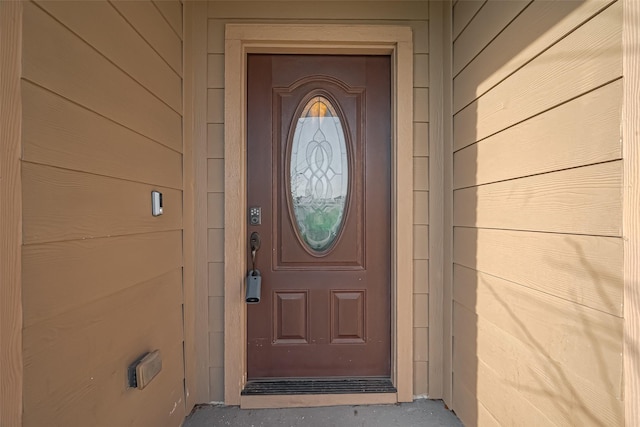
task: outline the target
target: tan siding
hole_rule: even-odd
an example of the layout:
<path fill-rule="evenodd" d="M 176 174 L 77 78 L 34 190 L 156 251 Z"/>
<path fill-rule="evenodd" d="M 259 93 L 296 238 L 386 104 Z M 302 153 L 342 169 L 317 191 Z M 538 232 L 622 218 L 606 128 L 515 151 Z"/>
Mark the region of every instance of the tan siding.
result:
<path fill-rule="evenodd" d="M 428 295 L 420 294 L 415 294 L 413 299 L 414 305 L 414 320 L 413 322 L 414 328 L 425 328 L 429 327 L 429 319 L 427 307 L 428 307 Z M 421 352 L 421 349 L 416 350 Z"/>
<path fill-rule="evenodd" d="M 207 228 L 224 228 L 224 193 L 208 193 L 207 208 Z"/>
<path fill-rule="evenodd" d="M 208 276 L 209 284 L 208 288 L 210 296 L 224 296 L 224 264 L 220 262 L 208 263 Z"/>
<path fill-rule="evenodd" d="M 179 229 L 181 225 L 181 191 L 145 184 L 137 183 L 46 166 L 24 163 L 23 170 L 24 193 L 23 198 L 24 244 L 102 237 Z M 157 190 L 163 192 L 164 214 L 159 217 L 151 217 L 151 190 Z"/>
<path fill-rule="evenodd" d="M 414 327 L 413 339 L 414 341 L 414 360 L 417 362 L 428 362 L 428 327 Z"/>
<path fill-rule="evenodd" d="M 182 46 L 181 39 L 150 0 L 144 1 L 115 1 L 111 3 L 123 16 L 163 58 L 175 72 L 182 76 Z"/>
<path fill-rule="evenodd" d="M 224 54 L 225 42 L 225 21 L 218 19 L 209 19 L 207 33 L 208 38 L 207 49 L 208 53 L 215 54 Z M 215 7 L 209 0 L 209 15 L 215 12 Z"/>
<path fill-rule="evenodd" d="M 414 157 L 413 168 L 413 183 L 415 191 L 428 191 L 429 187 L 429 162 L 427 157 Z"/>
<path fill-rule="evenodd" d="M 485 3 L 457 38 L 453 47 L 454 67 L 461 72 L 453 79 L 454 162 L 453 189 L 453 401 L 451 405 L 467 425 L 624 425 L 622 348 L 623 330 L 622 150 L 620 136 L 622 92 L 621 5 L 606 1 L 550 2 L 534 0 L 516 16 L 505 10 L 490 10 L 491 2 Z"/>
<path fill-rule="evenodd" d="M 534 1 L 508 26 L 461 72 L 456 76 L 453 107 L 455 113 L 490 89 L 555 43 L 607 5 L 610 1 L 596 0 L 588 0 L 583 2 L 559 1 Z"/>
<path fill-rule="evenodd" d="M 207 77 L 207 88 L 224 88 L 224 55 L 220 54 L 208 54 Z"/>
<path fill-rule="evenodd" d="M 607 394 L 601 387 L 573 374 L 547 352 L 532 335 L 523 341 L 501 330 L 496 324 L 475 316 L 465 308 L 456 305 L 456 312 L 460 327 L 456 327 L 456 332 L 462 340 L 473 338 L 465 332 L 475 329 L 477 334 L 476 348 L 478 359 L 473 358 L 474 346 L 464 347 L 464 343 L 458 352 L 454 353 L 457 366 L 473 367 L 468 372 L 460 372 L 461 382 L 476 376 L 474 367 L 477 365 L 478 394 L 484 391 L 483 402 L 502 425 L 621 425 L 623 420 L 622 403 L 619 399 Z M 511 383 L 527 384 L 515 393 L 503 385 Z"/>
<path fill-rule="evenodd" d="M 460 375 L 452 376 L 452 393 L 453 397 L 457 403 L 455 412 L 458 418 L 462 421 L 463 425 L 468 426 L 480 425 L 487 426 L 492 425 L 497 426 L 501 425 L 497 421 L 493 424 L 486 424 L 481 422 L 479 413 L 484 406 L 479 404 L 476 400 L 475 395 L 475 387 L 473 393 L 468 389 L 463 381 L 465 378 Z"/>
<path fill-rule="evenodd" d="M 428 268 L 429 248 L 429 156 L 428 146 L 429 142 L 428 130 L 429 114 L 429 55 L 422 51 L 428 52 L 428 48 L 421 45 L 429 42 L 428 37 L 422 35 L 418 32 L 414 32 L 413 107 L 414 149 L 413 176 L 413 199 L 414 247 L 413 254 L 415 267 L 417 263 L 419 270 L 414 273 L 413 315 L 414 319 L 413 342 L 413 396 L 425 396 L 429 394 L 429 321 L 430 317 Z M 424 1 L 423 5 L 426 11 L 429 5 Z M 410 19 L 418 19 L 417 15 Z"/>
<path fill-rule="evenodd" d="M 453 62 L 453 74 L 456 75 L 497 35 L 502 31 L 504 27 L 520 13 L 530 2 L 530 0 L 516 0 L 507 2 L 498 0 L 489 0 L 483 6 L 462 34 L 458 37 L 454 43 Z"/>
<path fill-rule="evenodd" d="M 414 260 L 429 260 L 429 248 L 428 243 L 429 231 L 429 227 L 425 225 L 414 225 L 414 240 L 414 251 L 413 249 L 414 256 Z"/>
<path fill-rule="evenodd" d="M 619 80 L 492 136 L 477 144 L 470 145 L 454 154 L 454 188 L 460 188 L 483 184 L 606 161 L 621 159 L 621 144 L 619 134 L 621 111 L 622 82 Z"/>
<path fill-rule="evenodd" d="M 224 159 L 224 124 L 207 124 L 207 157 L 214 159 Z"/>
<path fill-rule="evenodd" d="M 139 34 L 127 22 L 112 5 L 105 1 L 77 2 L 73 8 L 62 2 L 43 1 L 37 3 L 98 51 L 161 99 L 177 112 L 181 112 L 182 99 L 181 79 Z M 102 19 L 96 20 L 87 20 L 86 15 L 98 14 Z M 171 3 L 163 1 L 162 5 Z"/>
<path fill-rule="evenodd" d="M 220 159 L 209 159 L 207 163 L 207 188 L 208 192 L 222 193 L 224 189 L 224 162 Z"/>
<path fill-rule="evenodd" d="M 45 88 L 151 138 L 177 151 L 181 151 L 181 116 L 111 63 L 103 56 L 33 4 L 25 3 L 23 77 Z"/>
<path fill-rule="evenodd" d="M 224 123 L 224 89 L 209 89 L 207 92 L 208 103 L 207 112 L 207 119 L 208 123 L 216 124 L 219 123 Z"/>
<path fill-rule="evenodd" d="M 414 191 L 414 198 L 413 202 L 414 212 L 414 224 L 429 225 L 429 207 L 428 203 L 429 199 L 429 193 L 426 191 Z"/>
<path fill-rule="evenodd" d="M 522 395 L 505 386 L 509 381 L 501 375 L 502 367 L 491 367 L 476 355 L 479 346 L 476 341 L 479 327 L 477 317 L 465 307 L 454 303 L 454 334 L 460 342 L 456 344 L 456 349 L 453 353 L 454 373 L 454 394 L 457 389 L 467 389 L 466 398 L 476 398 L 478 401 L 477 405 L 484 405 L 500 426 L 517 426 L 529 427 L 554 425 L 544 413 Z M 470 426 L 482 425 L 470 416 L 466 421 Z M 474 404 L 466 402 L 462 405 L 472 406 Z M 464 333 L 470 331 L 475 333 L 468 335 Z"/>
<path fill-rule="evenodd" d="M 224 364 L 224 351 L 223 344 L 224 332 L 211 332 L 209 338 L 210 347 L 209 356 L 209 362 L 210 366 L 215 367 L 222 367 Z"/>
<path fill-rule="evenodd" d="M 429 281 L 429 260 L 424 260 L 414 259 L 413 264 L 413 284 L 414 294 L 428 294 L 429 292 L 428 279 Z"/>
<path fill-rule="evenodd" d="M 209 370 L 210 397 L 211 402 L 223 402 L 220 396 L 224 396 L 224 367 L 210 367 Z M 222 346 L 224 342 L 217 342 L 213 345 L 218 345 Z"/>
<path fill-rule="evenodd" d="M 429 177 L 428 125 L 429 120 L 429 57 L 422 52 L 428 52 L 428 38 L 419 33 L 414 31 L 413 96 L 413 128 L 417 131 L 414 135 L 413 188 L 413 220 L 414 226 L 413 239 L 413 265 L 418 269 L 414 270 L 413 297 L 413 396 L 425 396 L 430 392 L 429 381 L 429 322 L 430 318 L 428 264 L 429 252 L 429 209 L 428 203 Z M 423 43 L 427 43 L 427 47 L 423 47 Z M 425 9 L 428 4 L 424 2 Z"/>
<path fill-rule="evenodd" d="M 23 159 L 31 162 L 52 165 L 62 168 L 121 178 L 127 180 L 155 184 L 178 189 L 182 187 L 181 167 L 182 157 L 179 153 L 111 121 L 100 115 L 77 105 L 60 96 L 25 81 L 22 86 L 24 131 L 23 136 Z"/>
<path fill-rule="evenodd" d="M 608 394 L 601 381 L 592 382 L 566 369 L 562 360 L 555 359 L 533 332 L 529 333 L 524 340 L 506 332 L 493 322 L 476 317 L 478 363 L 483 364 L 492 369 L 492 373 L 502 383 L 520 383 L 529 385 L 520 389 L 519 396 L 534 405 L 537 410 L 532 412 L 541 413 L 550 420 L 543 425 L 621 425 L 623 419 L 622 402 L 619 398 Z M 495 394 L 503 398 L 510 392 L 507 387 L 495 388 Z M 455 328 L 460 338 L 471 338 L 464 333 L 470 328 Z M 461 351 L 463 360 L 474 348 L 470 348 L 465 351 Z M 590 367 L 595 376 L 598 371 L 596 364 Z M 616 384 L 605 383 L 606 387 L 620 387 Z M 525 332 L 530 332 L 527 325 L 520 325 Z M 567 400 L 574 400 L 570 405 Z M 605 344 L 599 343 L 600 348 Z M 464 325 L 464 319 L 460 323 Z M 511 424 L 503 421 L 506 425 Z"/>
<path fill-rule="evenodd" d="M 429 77 L 428 73 L 429 63 L 429 54 L 414 54 L 413 59 L 414 68 L 413 73 L 413 80 L 414 87 L 419 88 L 429 88 Z"/>
<path fill-rule="evenodd" d="M 500 329 L 528 346 L 541 362 L 544 360 L 553 361 L 564 374 L 572 373 L 576 376 L 592 384 L 605 396 L 621 397 L 622 375 L 621 357 L 622 353 L 622 322 L 621 318 L 554 297 L 497 277 L 460 266 L 454 266 L 455 283 L 454 294 L 456 301 L 475 313 L 484 321 L 490 322 Z M 481 359 L 487 353 L 487 349 L 477 348 L 477 354 Z M 615 366 L 616 369 L 603 369 L 604 366 Z"/>
<path fill-rule="evenodd" d="M 486 408 L 483 404 L 479 404 L 477 408 L 477 424 L 482 426 L 489 427 L 495 426 L 496 427 L 501 425 Z M 472 400 L 470 400 L 470 404 L 473 405 Z"/>
<path fill-rule="evenodd" d="M 579 95 L 620 77 L 622 69 L 621 42 L 621 25 L 611 25 L 611 22 L 621 22 L 621 7 L 617 2 L 594 18 L 591 24 L 583 26 L 533 60 L 528 65 L 509 77 L 499 85 L 456 114 L 454 118 L 454 149 L 459 149 Z"/>
<path fill-rule="evenodd" d="M 429 379 L 428 362 L 420 361 L 414 361 L 413 366 L 413 372 L 414 383 L 413 392 L 414 396 L 426 396 L 428 392 L 428 383 Z"/>
<path fill-rule="evenodd" d="M 414 188 L 415 212 L 414 240 L 419 242 L 414 248 L 414 265 L 420 265 L 413 280 L 419 315 L 417 330 L 420 337 L 414 360 L 414 394 L 427 394 L 428 362 L 425 356 L 428 352 L 428 285 L 429 207 L 428 203 L 429 177 L 428 125 L 429 119 L 429 76 L 428 1 L 371 1 L 331 1 L 322 3 L 302 1 L 209 1 L 208 8 L 208 109 L 207 113 L 208 131 L 208 209 L 207 207 L 210 277 L 213 265 L 218 272 L 223 258 L 224 230 L 220 225 L 222 209 L 224 182 L 223 157 L 224 147 L 223 124 L 224 114 L 224 25 L 229 22 L 287 22 L 394 25 L 411 26 L 414 38 L 414 72 L 413 76 L 414 94 Z M 211 400 L 223 401 L 222 379 L 223 365 L 210 364 L 210 378 Z M 216 282 L 223 278 L 218 274 L 216 279 L 209 278 L 209 289 L 222 289 Z M 211 328 L 220 328 L 214 315 L 210 312 Z M 210 343 L 211 352 L 217 351 L 215 347 L 222 342 Z M 218 339 L 218 335 L 210 334 L 210 339 Z M 218 296 L 210 293 L 210 299 Z"/>
<path fill-rule="evenodd" d="M 392 21 L 388 23 L 391 25 L 399 25 L 410 26 L 412 30 L 413 34 L 413 44 L 414 54 L 424 54 L 429 53 L 429 45 L 428 24 L 428 20 L 412 20 L 416 18 L 415 17 L 410 20 L 401 21 L 397 22 Z"/>
<path fill-rule="evenodd" d="M 500 426 L 505 425 L 497 421 L 492 413 L 487 410 L 484 404 L 475 400 L 475 386 L 466 384 L 465 380 L 468 380 L 463 375 L 459 374 L 454 376 L 452 381 L 453 395 L 457 403 L 456 414 L 465 426 Z M 460 356 L 456 355 L 455 359 L 457 364 L 469 363 L 473 363 L 472 367 L 477 365 L 477 360 L 472 359 L 462 361 Z M 542 425 L 548 424 L 548 422 L 539 424 Z M 476 376 L 474 373 L 474 381 Z M 472 393 L 470 389 L 474 390 Z"/>
<path fill-rule="evenodd" d="M 24 32 L 22 167 L 23 238 L 24 374 L 24 426 L 61 425 L 102 425 L 177 426 L 185 415 L 182 302 L 182 156 L 181 77 L 160 57 L 159 38 L 145 42 L 146 28 L 138 27 L 135 18 L 126 19 L 113 7 L 122 3 L 24 3 Z M 144 391 L 127 388 L 126 368 L 143 353 L 158 349 L 162 355 L 162 371 Z M 155 218 L 151 216 L 151 190 L 163 191 L 165 215 Z M 153 31 L 166 32 L 166 40 L 180 38 L 152 3 L 148 3 L 163 25 Z M 181 47 L 178 42 L 178 58 L 181 63 Z"/>
<path fill-rule="evenodd" d="M 24 324 L 28 326 L 118 292 L 133 286 L 145 280 L 181 266 L 181 236 L 179 231 L 164 232 L 107 238 L 68 241 L 56 243 L 27 245 L 24 249 L 23 258 L 24 274 L 23 278 L 25 313 Z M 58 290 L 54 293 L 48 292 L 51 288 Z M 135 253 L 139 255 L 132 258 L 131 253 Z"/>
<path fill-rule="evenodd" d="M 414 151 L 414 157 L 429 157 L 429 124 L 422 122 L 415 122 L 413 127 L 414 141 L 413 147 Z"/>
<path fill-rule="evenodd" d="M 209 401 L 222 402 L 219 397 L 224 395 L 224 332 L 213 332 L 209 334 L 209 352 L 210 356 L 209 361 Z"/>
<path fill-rule="evenodd" d="M 616 161 L 519 179 L 463 189 L 454 191 L 454 225 L 459 226 L 524 230 L 617 236 L 621 236 L 621 216 L 622 202 L 620 197 L 622 162 Z"/>
<path fill-rule="evenodd" d="M 208 229 L 208 260 L 210 263 L 217 262 L 224 262 L 224 229 Z"/>
<path fill-rule="evenodd" d="M 473 17 L 487 1 L 485 0 L 461 0 L 456 2 L 453 8 L 453 37 L 457 38 L 465 27 L 467 26 Z"/>
<path fill-rule="evenodd" d="M 428 106 L 428 88 L 414 88 L 414 92 L 413 96 L 414 100 L 414 122 L 428 122 L 429 115 Z"/>
<path fill-rule="evenodd" d="M 183 28 L 182 15 L 182 2 L 179 0 L 152 0 L 156 7 L 171 26 L 178 37 L 182 39 Z"/>
<path fill-rule="evenodd" d="M 48 399 L 63 400 L 61 396 L 56 396 L 57 391 L 63 394 L 83 383 L 90 383 L 90 372 L 116 367 L 119 358 L 130 359 L 131 346 L 153 347 L 154 342 L 168 340 L 181 325 L 176 311 L 171 308 L 181 303 L 180 290 L 175 281 L 181 273 L 180 267 L 169 272 L 107 297 L 56 316 L 47 321 L 26 327 L 24 345 L 27 383 L 48 382 L 51 386 L 31 390 L 31 403 L 41 405 Z M 92 346 L 83 345 L 89 341 L 94 341 Z M 72 365 L 75 369 L 66 368 L 65 363 Z M 101 340 L 93 340 L 93 336 L 100 336 Z M 121 333 L 122 339 L 114 340 Z M 161 327 L 155 327 L 153 323 L 159 323 Z M 147 341 L 138 345 L 135 341 Z M 142 337 L 138 331 L 145 331 Z M 176 343 L 167 342 L 170 346 Z"/>
<path fill-rule="evenodd" d="M 181 303 L 180 268 L 169 273 L 108 297 L 27 328 L 24 333 L 25 383 L 33 386 L 26 389 L 25 402 L 25 425 L 48 425 L 54 419 L 62 425 L 117 425 L 118 413 L 127 409 L 136 410 L 121 393 L 132 395 L 136 390 L 126 390 L 125 378 L 126 368 L 137 356 L 151 350 L 160 349 L 165 360 L 160 378 L 174 382 L 163 386 L 160 381 L 148 390 L 160 387 L 176 396 L 176 402 L 181 396 L 175 392 L 182 378 L 181 363 L 171 353 L 181 342 L 174 339 L 181 334 Z M 172 425 L 167 418 L 158 425 Z M 167 409 L 165 418 L 172 407 L 163 406 Z M 119 370 L 123 375 L 115 375 Z"/>
<path fill-rule="evenodd" d="M 475 269 L 569 301 L 619 316 L 622 312 L 622 242 L 620 238 L 501 230 L 480 229 L 457 227 L 454 234 L 454 263 Z"/>
<path fill-rule="evenodd" d="M 210 332 L 217 333 L 223 333 L 224 323 L 224 301 L 223 297 L 209 297 L 209 318 Z"/>

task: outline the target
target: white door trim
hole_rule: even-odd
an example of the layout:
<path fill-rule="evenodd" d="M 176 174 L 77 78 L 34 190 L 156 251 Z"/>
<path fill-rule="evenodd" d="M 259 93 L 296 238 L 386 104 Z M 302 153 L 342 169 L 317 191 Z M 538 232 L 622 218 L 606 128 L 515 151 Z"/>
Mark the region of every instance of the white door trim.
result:
<path fill-rule="evenodd" d="M 411 28 L 398 26 L 307 24 L 227 24 L 225 35 L 225 114 L 224 121 L 225 143 L 224 161 L 225 187 L 225 325 L 224 329 L 225 403 L 229 405 L 241 404 L 240 394 L 246 380 L 246 306 L 244 302 L 244 279 L 246 272 L 246 129 L 246 59 L 248 53 L 335 54 L 391 54 L 393 68 L 392 73 L 392 291 L 392 380 L 398 391 L 395 401 L 411 401 L 413 397 L 413 125 L 413 50 Z M 293 406 L 294 402 L 279 401 L 273 406 Z M 360 395 L 358 403 L 367 403 L 364 395 Z M 323 397 L 319 395 L 315 402 L 321 402 Z M 264 406 L 272 405 L 266 399 Z"/>

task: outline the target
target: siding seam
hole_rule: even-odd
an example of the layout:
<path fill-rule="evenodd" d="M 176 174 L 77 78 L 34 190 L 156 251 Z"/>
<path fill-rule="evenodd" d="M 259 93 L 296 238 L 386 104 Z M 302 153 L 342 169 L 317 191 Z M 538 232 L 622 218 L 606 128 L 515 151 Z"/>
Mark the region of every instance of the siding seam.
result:
<path fill-rule="evenodd" d="M 485 50 L 488 46 L 492 44 L 494 40 L 498 37 L 523 13 L 530 7 L 534 0 L 531 0 L 515 17 L 511 20 L 493 37 L 488 41 L 486 45 L 471 58 L 453 77 L 454 79 L 467 68 L 467 66 Z M 463 30 L 458 37 L 465 31 Z M 482 8 L 477 11 L 479 12 Z M 475 20 L 475 14 L 474 17 Z"/>
<path fill-rule="evenodd" d="M 460 190 L 480 187 L 504 182 L 515 181 L 526 178 L 538 176 L 546 175 L 558 172 L 587 167 L 597 165 L 615 162 L 622 160 L 622 156 L 617 158 L 598 162 L 585 163 L 577 166 L 554 169 L 554 170 L 525 175 L 495 181 L 485 182 L 479 184 L 453 188 L 454 192 Z"/>
<path fill-rule="evenodd" d="M 135 129 L 129 127 L 103 114 L 88 107 L 57 92 L 37 82 L 25 77 L 21 77 L 21 82 L 26 82 L 50 93 L 74 105 L 92 113 L 108 121 L 156 143 L 161 146 L 174 152 L 182 155 L 183 153 L 170 146 L 163 143 Z"/>
<path fill-rule="evenodd" d="M 528 65 L 534 60 L 580 28 L 588 23 L 619 0 L 615 0 L 600 9 L 586 20 L 580 23 L 557 39 L 540 51 L 532 56 L 530 59 L 525 62 L 519 67 L 513 70 L 502 79 L 498 81 L 484 92 L 478 95 L 472 100 L 457 111 L 454 112 L 454 116 L 467 107 L 498 86 L 507 79 Z M 461 72 L 474 60 L 472 60 L 459 72 Z M 499 33 L 502 33 L 508 26 L 507 26 Z M 512 20 L 509 25 L 513 22 Z"/>
<path fill-rule="evenodd" d="M 566 99 L 559 103 L 542 110 L 532 115 L 514 123 L 473 142 L 458 149 L 453 151 L 454 154 L 468 147 L 475 145 L 508 129 L 512 128 L 540 115 L 573 101 L 617 81 L 622 79 L 622 75 L 598 85 L 586 91 L 572 97 Z M 457 114 L 464 109 L 464 108 L 454 114 L 454 119 Z M 471 105 L 471 104 L 481 97 L 479 97 L 466 106 Z"/>
<path fill-rule="evenodd" d="M 134 24 L 127 19 L 113 4 L 113 0 L 107 0 L 111 7 L 116 10 L 116 11 L 131 27 L 149 46 L 167 65 L 182 81 L 183 78 L 178 71 L 173 68 L 172 66 L 153 46 L 143 35 Z M 166 21 L 163 14 L 162 16 L 161 12 L 162 19 Z M 153 6 L 157 9 L 157 8 L 152 1 Z M 171 29 L 171 25 L 168 25 Z"/>

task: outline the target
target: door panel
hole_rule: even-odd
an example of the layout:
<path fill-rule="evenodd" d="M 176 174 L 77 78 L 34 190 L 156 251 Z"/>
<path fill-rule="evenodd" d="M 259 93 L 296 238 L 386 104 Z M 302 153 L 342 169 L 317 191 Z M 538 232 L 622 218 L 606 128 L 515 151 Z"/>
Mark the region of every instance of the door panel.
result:
<path fill-rule="evenodd" d="M 272 377 L 384 376 L 390 376 L 390 244 L 390 57 L 381 56 L 254 55 L 248 57 L 248 207 L 262 207 L 262 224 L 248 226 L 249 233 L 258 231 L 263 241 L 256 257 L 256 265 L 262 276 L 262 301 L 248 307 L 248 379 Z"/>

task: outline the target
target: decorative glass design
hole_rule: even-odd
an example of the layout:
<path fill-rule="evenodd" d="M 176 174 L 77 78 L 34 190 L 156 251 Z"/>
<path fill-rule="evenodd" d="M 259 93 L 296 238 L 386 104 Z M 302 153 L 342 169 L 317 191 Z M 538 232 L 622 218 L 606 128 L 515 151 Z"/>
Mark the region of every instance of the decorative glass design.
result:
<path fill-rule="evenodd" d="M 291 148 L 290 165 L 290 195 L 299 235 L 312 252 L 322 253 L 331 247 L 339 233 L 344 217 L 349 180 L 347 148 L 343 126 L 335 108 L 328 99 L 322 96 L 315 96 L 307 103 L 297 121 Z"/>

